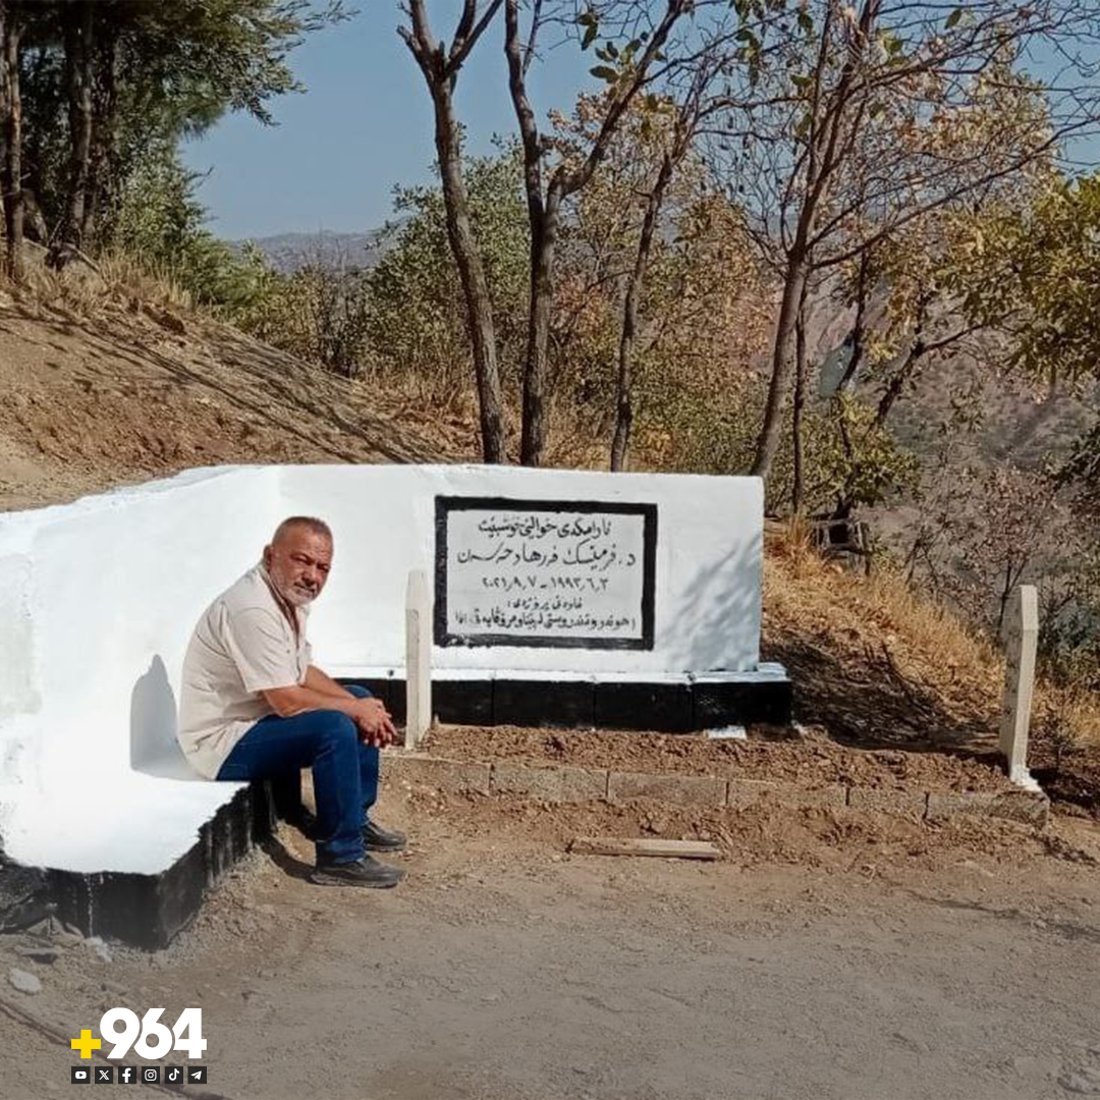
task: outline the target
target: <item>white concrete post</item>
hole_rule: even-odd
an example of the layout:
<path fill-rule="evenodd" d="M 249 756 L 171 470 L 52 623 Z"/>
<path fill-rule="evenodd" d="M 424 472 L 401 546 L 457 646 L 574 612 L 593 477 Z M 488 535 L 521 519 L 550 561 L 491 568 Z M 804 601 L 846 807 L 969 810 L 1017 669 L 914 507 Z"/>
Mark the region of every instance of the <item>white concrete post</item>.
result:
<path fill-rule="evenodd" d="M 405 744 L 406 749 L 414 749 L 431 723 L 431 671 L 432 611 L 427 579 L 424 572 L 417 570 L 408 573 L 406 600 L 406 689 L 407 709 Z"/>
<path fill-rule="evenodd" d="M 1016 587 L 1009 598 L 1003 632 L 1006 651 L 1006 673 L 1000 732 L 1000 750 L 1004 756 L 1010 781 L 1032 789 L 1038 789 L 1027 768 L 1028 738 L 1036 660 L 1038 625 L 1037 590 L 1032 584 Z"/>

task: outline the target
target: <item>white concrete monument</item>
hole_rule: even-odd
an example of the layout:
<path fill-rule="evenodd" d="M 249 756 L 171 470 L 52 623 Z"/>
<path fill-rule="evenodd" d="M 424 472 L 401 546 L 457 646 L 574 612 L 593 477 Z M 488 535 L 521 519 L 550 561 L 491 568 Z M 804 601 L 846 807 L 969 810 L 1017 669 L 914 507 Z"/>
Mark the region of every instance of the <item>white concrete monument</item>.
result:
<path fill-rule="evenodd" d="M 256 562 L 278 521 L 293 513 L 322 516 L 335 530 L 332 578 L 310 617 L 310 636 L 320 666 L 377 688 L 395 712 L 404 711 L 409 638 L 406 597 L 410 574 L 423 573 L 414 650 L 432 670 L 430 684 L 414 683 L 411 719 L 419 733 L 432 713 L 445 721 L 555 723 L 686 730 L 789 718 L 790 684 L 782 667 L 759 663 L 763 521 L 762 483 L 754 478 L 629 474 L 471 466 L 333 466 L 209 468 L 59 506 L 0 515 L 0 836 L 9 857 L 82 877 L 70 901 L 92 911 L 106 871 L 150 877 L 152 894 L 188 898 L 192 875 L 163 890 L 154 881 L 170 868 L 220 866 L 216 835 L 249 836 L 243 784 L 204 782 L 191 773 L 174 740 L 183 651 L 202 608 Z"/>

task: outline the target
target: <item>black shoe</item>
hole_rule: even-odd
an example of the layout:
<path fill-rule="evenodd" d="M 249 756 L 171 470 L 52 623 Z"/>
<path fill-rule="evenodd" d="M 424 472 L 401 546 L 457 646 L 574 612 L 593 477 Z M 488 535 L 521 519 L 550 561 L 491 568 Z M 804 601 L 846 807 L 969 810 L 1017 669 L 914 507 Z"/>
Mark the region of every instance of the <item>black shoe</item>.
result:
<path fill-rule="evenodd" d="M 407 839 L 405 834 L 396 830 L 387 830 L 368 820 L 362 828 L 362 835 L 365 848 L 369 851 L 392 852 L 401 851 L 406 847 Z"/>
<path fill-rule="evenodd" d="M 310 875 L 310 882 L 321 885 L 353 886 L 369 888 L 388 888 L 396 886 L 406 874 L 403 870 L 382 863 L 368 856 L 360 860 L 343 863 L 318 863 Z"/>
<path fill-rule="evenodd" d="M 288 823 L 298 828 L 298 829 L 306 839 L 315 840 L 317 832 L 315 815 L 303 807 L 299 813 L 286 819 Z"/>

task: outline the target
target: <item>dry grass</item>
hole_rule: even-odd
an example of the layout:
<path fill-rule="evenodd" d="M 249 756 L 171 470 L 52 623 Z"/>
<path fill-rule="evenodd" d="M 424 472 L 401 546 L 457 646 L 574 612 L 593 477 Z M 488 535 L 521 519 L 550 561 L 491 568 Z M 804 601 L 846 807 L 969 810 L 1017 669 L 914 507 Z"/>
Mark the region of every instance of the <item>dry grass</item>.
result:
<path fill-rule="evenodd" d="M 926 742 L 932 746 L 983 750 L 995 745 L 1004 681 L 1004 655 L 944 607 L 922 597 L 901 576 L 883 568 L 866 578 L 824 559 L 814 550 L 806 528 L 783 524 L 769 528 L 765 566 L 763 651 L 787 663 L 798 691 L 800 712 L 805 720 L 822 722 L 838 735 L 853 740 L 889 743 Z M 1073 744 L 1100 743 L 1100 699 L 1040 680 L 1035 691 L 1036 731 L 1045 726 Z"/>
<path fill-rule="evenodd" d="M 126 253 L 108 253 L 91 262 L 76 259 L 59 272 L 46 265 L 46 249 L 27 241 L 24 253 L 25 273 L 20 285 L 3 282 L 4 291 L 24 306 L 59 315 L 71 320 L 90 320 L 99 316 L 107 305 L 122 306 L 135 313 L 145 311 L 159 320 L 167 313 L 173 316 L 194 311 L 196 307 L 189 294 L 164 273 L 151 273 Z"/>
<path fill-rule="evenodd" d="M 869 577 L 849 571 L 836 562 L 823 558 L 814 547 L 809 526 L 798 520 L 770 527 L 767 548 L 775 589 L 774 595 L 793 611 L 802 600 L 811 615 L 824 593 L 830 604 L 839 603 L 855 621 L 874 627 L 874 633 L 890 644 L 898 643 L 915 650 L 935 653 L 938 663 L 948 668 L 961 667 L 980 668 L 988 672 L 1000 661 L 993 649 L 942 606 L 921 598 L 902 576 L 881 566 Z"/>
<path fill-rule="evenodd" d="M 1100 750 L 1100 703 L 1095 694 L 1073 685 L 1053 684 L 1040 679 L 1036 691 L 1033 714 L 1032 732 L 1036 742 L 1048 746 L 1051 755 L 1060 759 L 1066 753 L 1078 748 Z"/>

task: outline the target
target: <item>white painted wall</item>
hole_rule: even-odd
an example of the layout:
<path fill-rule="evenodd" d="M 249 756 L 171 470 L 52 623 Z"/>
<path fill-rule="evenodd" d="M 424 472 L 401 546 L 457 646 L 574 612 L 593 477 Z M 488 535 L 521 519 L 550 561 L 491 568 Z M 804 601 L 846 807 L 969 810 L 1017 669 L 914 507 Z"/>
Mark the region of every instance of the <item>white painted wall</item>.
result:
<path fill-rule="evenodd" d="M 206 469 L 61 506 L 0 515 L 0 832 L 9 855 L 23 862 L 73 870 L 155 872 L 168 866 L 192 846 L 199 828 L 239 786 L 201 782 L 191 775 L 173 739 L 180 665 L 192 627 L 208 602 L 253 564 L 278 520 L 291 513 L 319 514 L 335 529 L 336 553 L 331 578 L 311 617 L 311 637 L 318 660 L 338 676 L 404 670 L 404 589 L 410 568 L 434 574 L 434 499 L 437 494 L 645 502 L 659 505 L 655 645 L 653 651 L 436 647 L 432 660 L 443 676 L 487 669 L 539 675 L 658 677 L 688 671 L 749 672 L 757 667 L 760 622 L 762 495 L 757 479 L 638 475 L 455 466 L 316 466 Z"/>
<path fill-rule="evenodd" d="M 504 647 L 485 648 L 435 647 L 432 666 L 439 669 L 554 670 L 582 675 L 609 671 L 647 673 L 755 669 L 759 655 L 763 512 L 762 483 L 754 478 L 629 474 L 452 465 L 448 466 L 321 466 L 284 468 L 280 480 L 285 513 L 318 514 L 334 527 L 335 563 L 326 589 L 311 613 L 311 636 L 315 649 L 342 675 L 365 669 L 401 669 L 404 659 L 404 592 L 408 570 L 421 568 L 434 578 L 434 500 L 437 495 L 499 496 L 535 500 L 652 502 L 658 505 L 655 644 L 651 651 Z"/>

